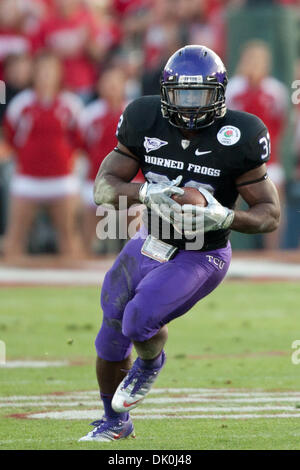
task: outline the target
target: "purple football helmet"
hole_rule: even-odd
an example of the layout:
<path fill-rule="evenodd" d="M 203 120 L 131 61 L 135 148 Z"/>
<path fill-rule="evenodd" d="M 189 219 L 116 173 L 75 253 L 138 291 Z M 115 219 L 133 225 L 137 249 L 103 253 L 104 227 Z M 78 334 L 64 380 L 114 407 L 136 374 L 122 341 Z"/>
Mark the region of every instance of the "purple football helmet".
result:
<path fill-rule="evenodd" d="M 224 65 L 219 56 L 207 47 L 195 45 L 190 45 L 180 49 L 173 54 L 168 61 L 163 71 L 161 81 L 161 100 L 163 117 L 167 118 L 172 125 L 176 127 L 193 130 L 199 129 L 211 125 L 215 120 L 224 116 L 226 112 L 225 99 L 225 93 L 227 82 L 227 73 Z"/>

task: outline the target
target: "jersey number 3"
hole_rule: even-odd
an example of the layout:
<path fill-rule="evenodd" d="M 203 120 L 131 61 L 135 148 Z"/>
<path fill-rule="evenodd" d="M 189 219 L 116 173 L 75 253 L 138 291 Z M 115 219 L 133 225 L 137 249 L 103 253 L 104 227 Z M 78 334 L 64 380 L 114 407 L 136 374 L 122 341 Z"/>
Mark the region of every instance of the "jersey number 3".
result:
<path fill-rule="evenodd" d="M 261 156 L 261 159 L 264 160 L 268 158 L 270 156 L 271 150 L 270 136 L 268 132 L 266 135 L 259 140 L 259 145 L 260 143 L 263 147 L 263 152 Z"/>

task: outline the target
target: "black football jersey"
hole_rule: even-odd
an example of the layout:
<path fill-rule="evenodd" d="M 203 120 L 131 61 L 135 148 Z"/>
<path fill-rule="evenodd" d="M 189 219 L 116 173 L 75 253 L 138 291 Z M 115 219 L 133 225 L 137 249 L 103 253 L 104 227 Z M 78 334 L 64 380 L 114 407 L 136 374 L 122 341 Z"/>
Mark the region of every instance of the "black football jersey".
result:
<path fill-rule="evenodd" d="M 117 132 L 117 139 L 124 145 L 139 159 L 141 168 L 146 180 L 152 183 L 172 180 L 180 175 L 184 176 L 180 186 L 203 187 L 212 192 L 215 197 L 223 206 L 234 209 L 238 194 L 235 182 L 238 176 L 267 162 L 270 157 L 270 142 L 268 130 L 262 121 L 254 115 L 244 112 L 228 110 L 223 118 L 216 120 L 211 126 L 198 130 L 190 141 L 184 137 L 180 130 L 172 125 L 162 116 L 159 96 L 144 96 L 129 104 L 120 119 Z M 226 246 L 231 230 L 219 230 L 205 233 L 203 250 L 217 249 Z M 166 232 L 159 229 L 159 238 L 184 250 L 186 239 L 178 240 L 172 231 L 167 239 L 161 235 Z M 153 216 L 148 210 L 148 232 L 153 233 Z M 164 222 L 160 220 L 158 225 L 163 226 Z"/>

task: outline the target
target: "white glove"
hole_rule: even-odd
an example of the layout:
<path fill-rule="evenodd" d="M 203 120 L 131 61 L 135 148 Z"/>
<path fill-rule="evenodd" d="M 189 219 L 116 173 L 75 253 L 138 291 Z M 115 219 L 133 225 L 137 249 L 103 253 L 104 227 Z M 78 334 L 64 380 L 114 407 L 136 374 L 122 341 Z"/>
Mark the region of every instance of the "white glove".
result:
<path fill-rule="evenodd" d="M 214 198 L 210 192 L 201 187 L 197 189 L 203 194 L 207 201 L 207 206 L 203 207 L 187 204 L 182 206 L 182 214 L 178 212 L 174 216 L 174 226 L 177 231 L 184 230 L 184 232 L 197 234 L 202 231 L 207 232 L 223 229 L 227 229 L 232 223 L 234 218 L 234 211 L 223 206 Z"/>
<path fill-rule="evenodd" d="M 163 219 L 169 223 L 173 223 L 173 216 L 172 218 L 173 211 L 181 212 L 182 207 L 170 197 L 175 194 L 180 195 L 184 195 L 184 189 L 176 187 L 182 182 L 182 176 L 180 175 L 174 180 L 170 182 L 152 183 L 147 182 L 141 186 L 139 193 L 139 198 L 142 203 L 155 212 Z"/>

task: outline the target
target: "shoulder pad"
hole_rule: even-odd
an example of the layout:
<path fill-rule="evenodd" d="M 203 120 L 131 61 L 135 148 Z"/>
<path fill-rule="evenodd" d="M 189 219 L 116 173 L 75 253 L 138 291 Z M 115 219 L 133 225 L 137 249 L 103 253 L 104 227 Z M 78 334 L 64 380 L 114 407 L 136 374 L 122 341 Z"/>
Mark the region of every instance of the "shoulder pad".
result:
<path fill-rule="evenodd" d="M 136 130 L 136 132 L 142 132 L 148 130 L 152 128 L 157 118 L 161 112 L 161 106 L 160 97 L 157 95 L 153 96 L 144 96 L 135 100 L 128 105 L 124 113 L 128 122 L 128 124 Z"/>
<path fill-rule="evenodd" d="M 243 111 L 239 111 L 227 110 L 226 117 L 223 126 L 233 126 L 240 130 L 241 135 L 240 139 L 236 144 L 237 146 L 244 145 L 251 142 L 253 138 L 254 139 L 262 132 L 266 130 L 266 127 L 263 121 L 258 117 L 252 114 Z"/>
<path fill-rule="evenodd" d="M 228 110 L 226 114 L 226 118 L 222 120 L 217 137 L 218 142 L 223 146 L 227 146 L 228 150 L 230 149 L 231 160 L 231 164 L 235 169 L 237 175 L 247 172 L 267 162 L 270 157 L 270 137 L 267 128 L 261 119 L 254 115 L 246 112 Z"/>

